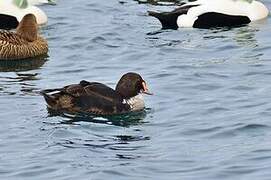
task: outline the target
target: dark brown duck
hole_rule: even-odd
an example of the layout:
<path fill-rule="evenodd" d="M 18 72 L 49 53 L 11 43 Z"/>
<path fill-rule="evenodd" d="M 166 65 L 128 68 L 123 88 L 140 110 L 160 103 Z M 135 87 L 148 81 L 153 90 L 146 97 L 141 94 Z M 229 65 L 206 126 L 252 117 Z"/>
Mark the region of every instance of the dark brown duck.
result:
<path fill-rule="evenodd" d="M 115 90 L 101 83 L 95 82 L 82 81 L 78 84 L 69 85 L 62 88 L 56 89 L 48 89 L 41 92 L 45 99 L 48 105 L 48 108 L 56 111 L 72 113 L 86 113 L 100 115 L 106 115 L 121 114 L 131 112 L 144 110 L 145 105 L 142 93 L 152 95 L 148 90 L 146 83 L 139 74 L 135 73 L 128 73 L 123 75 L 117 84 Z"/>
<path fill-rule="evenodd" d="M 0 60 L 18 59 L 22 59 L 34 57 L 42 55 L 47 54 L 48 50 L 48 46 L 47 41 L 38 35 L 38 27 L 37 23 L 36 18 L 33 14 L 28 14 L 24 16 L 22 20 L 19 24 L 15 32 L 4 31 L 0 31 Z"/>

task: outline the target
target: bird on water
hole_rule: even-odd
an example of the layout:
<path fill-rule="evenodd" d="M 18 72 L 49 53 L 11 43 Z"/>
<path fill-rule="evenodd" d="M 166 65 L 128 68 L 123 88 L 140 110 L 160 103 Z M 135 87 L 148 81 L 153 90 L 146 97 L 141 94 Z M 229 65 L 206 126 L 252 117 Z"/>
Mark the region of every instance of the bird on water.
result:
<path fill-rule="evenodd" d="M 47 102 L 48 108 L 56 111 L 70 113 L 85 113 L 97 115 L 109 115 L 122 114 L 131 112 L 142 111 L 145 106 L 143 94 L 153 95 L 149 91 L 146 83 L 140 75 L 134 72 L 130 72 L 123 75 L 117 84 L 115 90 L 109 87 L 104 84 L 96 82 L 90 82 L 83 80 L 78 84 L 74 84 L 66 86 L 62 88 L 54 89 L 49 89 L 41 91 L 41 93 Z"/>
<path fill-rule="evenodd" d="M 31 14 L 35 15 L 38 24 L 41 25 L 46 24 L 48 20 L 47 16 L 44 11 L 34 5 L 44 4 L 43 3 L 53 4 L 55 3 L 51 0 L 0 0 L 0 29 L 6 29 L 4 30 L 15 29 L 18 25 L 19 23 L 26 14 Z"/>
<path fill-rule="evenodd" d="M 161 23 L 163 29 L 177 29 L 183 27 L 205 28 L 220 27 L 234 27 L 244 25 L 249 23 L 255 21 L 263 19 L 267 17 L 269 13 L 269 11 L 266 6 L 262 3 L 258 1 L 254 0 L 199 0 L 187 3 L 182 5 L 176 9 L 170 12 L 161 12 L 148 11 L 149 15 L 154 17 L 158 19 Z"/>

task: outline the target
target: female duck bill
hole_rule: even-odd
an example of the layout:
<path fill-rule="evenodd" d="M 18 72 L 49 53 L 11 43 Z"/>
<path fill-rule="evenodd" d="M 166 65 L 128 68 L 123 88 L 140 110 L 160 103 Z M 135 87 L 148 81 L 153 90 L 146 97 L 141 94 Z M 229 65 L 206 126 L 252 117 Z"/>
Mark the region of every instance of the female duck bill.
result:
<path fill-rule="evenodd" d="M 143 89 L 142 89 L 141 93 L 143 93 L 148 95 L 152 95 L 154 94 L 150 92 L 145 81 L 143 81 L 142 84 Z"/>

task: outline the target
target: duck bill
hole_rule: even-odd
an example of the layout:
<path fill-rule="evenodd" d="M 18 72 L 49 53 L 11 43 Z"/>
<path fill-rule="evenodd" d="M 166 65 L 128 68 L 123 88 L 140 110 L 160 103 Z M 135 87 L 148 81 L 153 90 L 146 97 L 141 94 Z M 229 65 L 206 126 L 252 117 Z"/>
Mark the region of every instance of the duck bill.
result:
<path fill-rule="evenodd" d="M 149 95 L 153 95 L 154 94 L 149 91 L 145 82 L 142 82 L 143 89 L 142 89 L 141 93 Z"/>

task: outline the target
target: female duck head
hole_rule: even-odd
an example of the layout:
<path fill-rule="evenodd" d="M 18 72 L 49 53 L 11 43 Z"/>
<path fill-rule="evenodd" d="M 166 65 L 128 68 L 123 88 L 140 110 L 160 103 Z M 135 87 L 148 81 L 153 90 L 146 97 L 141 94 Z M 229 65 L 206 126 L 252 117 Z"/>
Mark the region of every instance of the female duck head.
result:
<path fill-rule="evenodd" d="M 19 24 L 16 30 L 17 34 L 19 35 L 26 40 L 31 42 L 36 40 L 38 36 L 38 27 L 36 17 L 32 14 L 28 14 L 26 15 L 25 15 Z"/>
<path fill-rule="evenodd" d="M 137 95 L 140 93 L 149 94 L 147 95 L 152 95 L 152 93 L 150 93 L 147 87 L 146 83 L 139 74 L 130 72 L 122 76 L 118 83 L 116 87 L 116 91 L 125 99 L 128 99 Z"/>

